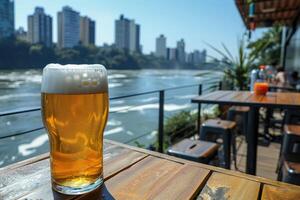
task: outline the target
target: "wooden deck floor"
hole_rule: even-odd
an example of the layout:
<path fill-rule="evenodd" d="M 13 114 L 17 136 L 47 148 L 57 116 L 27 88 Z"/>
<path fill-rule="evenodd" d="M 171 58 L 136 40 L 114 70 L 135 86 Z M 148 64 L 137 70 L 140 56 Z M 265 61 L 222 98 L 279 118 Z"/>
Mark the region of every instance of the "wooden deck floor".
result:
<path fill-rule="evenodd" d="M 257 159 L 257 176 L 259 176 L 271 179 L 276 181 L 277 177 L 276 169 L 279 156 L 280 148 L 280 144 L 276 143 L 272 143 L 268 146 L 258 146 Z M 246 160 L 247 145 L 244 139 L 242 138 L 237 138 L 237 143 L 241 145 L 240 146 L 237 153 L 237 166 L 239 171 L 245 172 Z M 234 166 L 232 165 L 231 169 L 234 169 Z"/>

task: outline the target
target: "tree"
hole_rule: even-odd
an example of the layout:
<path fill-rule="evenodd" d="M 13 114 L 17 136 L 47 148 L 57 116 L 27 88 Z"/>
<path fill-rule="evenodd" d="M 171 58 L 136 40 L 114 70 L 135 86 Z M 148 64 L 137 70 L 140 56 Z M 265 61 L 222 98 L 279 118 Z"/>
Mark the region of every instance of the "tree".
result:
<path fill-rule="evenodd" d="M 274 26 L 276 27 L 271 28 L 267 31 L 263 33 L 262 37 L 258 39 L 255 41 L 249 43 L 247 47 L 250 51 L 250 56 L 256 56 L 256 61 L 258 65 L 263 65 L 275 63 L 279 63 L 280 61 L 281 41 L 281 36 L 282 28 L 278 26 Z"/>

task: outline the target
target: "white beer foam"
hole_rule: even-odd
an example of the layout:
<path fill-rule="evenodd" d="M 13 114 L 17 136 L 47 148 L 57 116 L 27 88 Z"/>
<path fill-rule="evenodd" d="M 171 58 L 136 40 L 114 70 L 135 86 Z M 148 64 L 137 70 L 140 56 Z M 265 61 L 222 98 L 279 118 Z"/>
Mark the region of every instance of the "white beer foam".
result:
<path fill-rule="evenodd" d="M 43 70 L 42 85 L 41 92 L 45 93 L 68 94 L 96 93 L 108 92 L 107 72 L 104 66 L 99 64 L 88 65 L 86 64 L 79 65 L 71 64 L 66 65 L 54 64 L 48 64 Z"/>

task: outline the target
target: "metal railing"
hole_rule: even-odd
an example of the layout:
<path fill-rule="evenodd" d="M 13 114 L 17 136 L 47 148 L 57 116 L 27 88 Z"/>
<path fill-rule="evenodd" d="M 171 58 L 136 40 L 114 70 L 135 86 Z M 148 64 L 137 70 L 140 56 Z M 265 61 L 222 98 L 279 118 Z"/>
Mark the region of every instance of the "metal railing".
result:
<path fill-rule="evenodd" d="M 115 97 L 111 97 L 110 100 L 117 100 L 127 98 L 140 96 L 152 94 L 157 94 L 159 95 L 158 104 L 159 104 L 158 111 L 158 149 L 159 153 L 164 151 L 163 147 L 164 137 L 164 115 L 165 93 L 166 91 L 177 90 L 181 89 L 194 87 L 198 86 L 198 95 L 201 95 L 203 93 L 220 88 L 220 82 L 213 81 L 211 82 L 206 82 L 206 84 L 211 86 L 203 90 L 203 84 L 198 84 L 186 85 L 182 86 L 150 91 L 137 93 L 126 95 L 119 96 Z M 35 107 L 33 108 L 26 109 L 20 110 L 8 111 L 4 112 L 0 112 L 0 118 L 3 117 L 13 115 L 38 111 L 42 110 L 41 109 L 40 107 Z M 0 136 L 0 140 L 3 139 L 21 135 L 44 129 L 44 125 L 40 127 L 8 135 L 2 136 Z M 198 107 L 197 112 L 197 131 L 199 131 L 201 122 L 201 106 L 199 103 Z M 127 143 L 134 141 L 148 134 L 142 134 L 144 135 L 140 135 L 137 137 L 132 139 L 128 142 Z M 121 111 L 117 111 L 115 112 L 119 112 Z"/>

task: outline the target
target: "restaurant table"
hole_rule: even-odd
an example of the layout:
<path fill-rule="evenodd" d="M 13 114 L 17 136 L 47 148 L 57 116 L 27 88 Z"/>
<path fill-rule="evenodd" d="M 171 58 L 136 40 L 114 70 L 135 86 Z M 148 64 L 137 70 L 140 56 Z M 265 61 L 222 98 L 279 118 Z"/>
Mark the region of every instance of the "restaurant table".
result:
<path fill-rule="evenodd" d="M 90 193 L 74 196 L 60 194 L 51 189 L 50 171 L 49 164 L 49 154 L 44 154 L 0 169 L 0 199 L 25 199 L 29 200 L 76 199 L 86 199 L 90 200 L 97 199 L 110 199 L 132 200 L 155 199 L 170 200 L 177 199 L 268 199 L 300 199 L 300 187 L 298 186 L 245 174 L 182 159 L 151 151 L 118 143 L 112 141 L 104 140 L 104 185 Z"/>
<path fill-rule="evenodd" d="M 260 107 L 272 108 L 295 109 L 300 109 L 300 93 L 284 92 L 277 93 L 269 92 L 265 95 L 255 95 L 254 93 L 247 91 L 215 91 L 210 93 L 199 96 L 192 99 L 192 103 L 201 103 L 212 104 L 227 105 L 248 106 L 250 107 L 248 119 L 247 131 L 248 143 L 247 148 L 247 152 L 246 173 L 254 175 L 256 174 L 257 145 L 258 139 L 259 112 Z"/>

